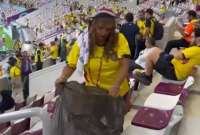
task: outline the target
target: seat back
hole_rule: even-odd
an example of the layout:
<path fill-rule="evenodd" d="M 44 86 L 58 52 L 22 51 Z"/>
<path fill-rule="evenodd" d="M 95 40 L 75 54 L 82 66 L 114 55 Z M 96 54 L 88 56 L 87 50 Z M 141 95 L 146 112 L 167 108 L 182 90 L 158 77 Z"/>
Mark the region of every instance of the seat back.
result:
<path fill-rule="evenodd" d="M 184 84 L 180 84 L 168 83 L 161 82 L 155 87 L 155 91 L 154 92 L 156 93 L 168 95 L 175 96 L 180 94 L 181 93 L 184 86 Z"/>
<path fill-rule="evenodd" d="M 138 126 L 142 127 L 147 128 L 158 130 L 160 130 L 164 128 L 168 125 L 169 121 L 170 121 L 173 110 L 165 111 L 152 108 L 150 108 L 142 107 L 137 113 L 133 119 L 132 124 Z"/>
<path fill-rule="evenodd" d="M 42 129 L 35 131 L 27 131 L 21 134 L 22 135 L 42 135 Z"/>
<path fill-rule="evenodd" d="M 24 101 L 20 103 L 16 103 L 15 106 L 15 111 L 20 110 L 22 108 L 26 106 L 26 102 Z"/>
<path fill-rule="evenodd" d="M 5 122 L 7 123 L 1 123 L 0 126 L 0 133 L 4 132 L 10 125 L 10 122 Z"/>
<path fill-rule="evenodd" d="M 31 107 L 42 107 L 44 103 L 44 96 L 34 101 L 33 102 L 31 105 Z"/>
<path fill-rule="evenodd" d="M 14 135 L 19 135 L 25 131 L 30 129 L 30 118 L 25 119 L 14 122 L 11 126 L 11 134 Z"/>

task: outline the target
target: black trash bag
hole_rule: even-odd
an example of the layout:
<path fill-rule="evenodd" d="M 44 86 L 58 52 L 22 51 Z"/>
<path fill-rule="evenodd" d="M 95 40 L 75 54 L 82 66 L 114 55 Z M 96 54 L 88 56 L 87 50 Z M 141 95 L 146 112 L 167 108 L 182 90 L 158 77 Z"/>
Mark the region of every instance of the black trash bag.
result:
<path fill-rule="evenodd" d="M 76 82 L 69 82 L 65 84 L 63 91 L 61 89 L 60 98 L 57 104 L 57 108 L 54 117 L 55 123 L 54 121 L 51 133 L 55 135 L 55 134 L 62 135 L 120 135 L 123 130 L 123 126 L 125 111 L 125 104 L 122 97 L 117 97 L 117 98 L 109 96 L 107 92 L 98 88 L 94 87 L 87 87 L 83 85 Z"/>

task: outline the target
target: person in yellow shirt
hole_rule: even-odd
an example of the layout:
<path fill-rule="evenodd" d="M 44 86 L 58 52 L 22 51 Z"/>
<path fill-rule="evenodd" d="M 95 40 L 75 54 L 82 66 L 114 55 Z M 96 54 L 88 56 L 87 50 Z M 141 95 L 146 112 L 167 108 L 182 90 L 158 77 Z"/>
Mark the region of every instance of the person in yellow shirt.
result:
<path fill-rule="evenodd" d="M 161 19 L 164 19 L 167 12 L 167 9 L 164 1 L 162 5 L 161 4 L 160 11 L 159 9 Z"/>
<path fill-rule="evenodd" d="M 154 31 L 155 27 L 155 20 L 154 15 L 153 17 L 154 11 L 150 8 L 148 8 L 145 13 L 145 37 L 153 37 L 154 35 L 155 29 Z"/>
<path fill-rule="evenodd" d="M 80 44 L 79 40 L 75 42 L 67 58 L 67 65 L 65 66 L 61 75 L 56 81 L 56 87 L 58 88 L 62 82 L 63 83 L 73 74 L 75 70 L 80 68 L 78 63 L 88 53 L 88 60 L 85 60 L 86 64 L 83 65 L 85 81 L 85 85 L 94 87 L 99 88 L 103 91 L 107 92 L 108 96 L 112 97 L 116 97 L 120 102 L 124 102 L 122 98 L 127 94 L 129 90 L 128 77 L 128 72 L 130 56 L 130 51 L 127 40 L 122 34 L 115 31 L 116 27 L 115 14 L 111 10 L 107 9 L 101 9 L 92 17 L 92 21 L 90 27 L 88 28 L 88 32 L 83 32 L 79 37 L 83 34 L 88 34 L 88 49 L 85 49 L 85 44 Z M 108 118 L 109 128 L 116 134 L 114 135 L 120 135 L 123 129 L 124 113 L 115 112 L 113 107 L 111 104 L 109 107 L 112 114 L 112 118 L 109 114 L 105 114 L 106 119 Z M 116 102 L 118 109 L 122 107 L 121 105 Z M 86 52 L 82 52 L 83 49 Z"/>
<path fill-rule="evenodd" d="M 136 70 L 134 73 L 134 77 L 141 82 L 146 85 L 147 85 L 151 84 L 152 80 L 152 76 L 153 70 L 154 69 L 158 72 L 164 77 L 171 80 L 184 80 L 195 72 L 197 64 L 198 65 L 200 65 L 200 29 L 198 28 L 199 29 L 195 29 L 194 36 L 195 34 L 195 45 L 185 49 L 177 51 L 175 54 L 171 55 L 165 52 L 162 52 L 161 49 L 157 48 L 151 50 L 148 54 L 146 60 L 145 70 Z"/>
<path fill-rule="evenodd" d="M 15 55 L 16 57 L 17 63 L 16 63 L 18 67 L 21 67 L 21 60 L 22 56 L 20 51 L 17 51 Z"/>
<path fill-rule="evenodd" d="M 22 44 L 19 39 L 17 39 L 14 44 L 14 50 L 17 51 L 21 51 L 22 45 Z"/>
<path fill-rule="evenodd" d="M 58 45 L 53 41 L 49 44 L 51 44 L 50 49 L 50 55 L 51 59 L 50 57 L 51 60 L 51 64 L 54 65 L 56 64 L 56 61 L 58 57 Z"/>
<path fill-rule="evenodd" d="M 136 40 L 135 51 L 134 59 L 135 61 L 138 57 L 140 52 L 145 49 L 145 34 L 146 30 L 145 19 L 145 14 L 144 10 L 142 10 L 138 12 L 138 19 L 136 20 L 136 24 L 139 29 L 139 34 L 136 36 Z"/>
<path fill-rule="evenodd" d="M 4 66 L 0 65 L 0 77 L 4 76 L 3 75 L 3 67 Z"/>
<path fill-rule="evenodd" d="M 9 72 L 12 88 L 12 96 L 14 99 L 16 103 L 20 103 L 24 101 L 22 88 L 21 75 L 21 71 L 20 67 L 18 67 L 16 58 L 12 57 L 10 57 L 9 60 L 10 68 Z"/>
<path fill-rule="evenodd" d="M 34 57 L 34 61 L 36 64 L 36 70 L 41 70 L 43 68 L 44 56 L 45 54 L 44 43 L 39 43 L 39 45 L 37 46 L 39 46 L 35 51 Z"/>

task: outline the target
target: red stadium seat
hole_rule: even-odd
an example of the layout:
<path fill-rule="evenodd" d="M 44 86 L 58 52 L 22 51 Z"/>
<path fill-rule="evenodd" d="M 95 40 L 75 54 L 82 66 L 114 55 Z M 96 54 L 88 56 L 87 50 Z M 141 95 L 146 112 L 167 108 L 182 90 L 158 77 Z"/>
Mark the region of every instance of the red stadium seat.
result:
<path fill-rule="evenodd" d="M 19 135 L 25 131 L 30 129 L 30 118 L 26 118 L 28 119 L 22 119 L 24 120 L 17 121 L 12 124 L 11 125 L 11 135 Z"/>
<path fill-rule="evenodd" d="M 42 107 L 44 103 L 44 96 L 34 101 L 33 102 L 30 106 L 31 107 Z"/>
<path fill-rule="evenodd" d="M 0 133 L 2 133 L 10 126 L 10 122 L 5 122 L 7 123 L 1 123 L 0 126 Z"/>
<path fill-rule="evenodd" d="M 22 135 L 42 135 L 42 129 L 35 131 L 27 131 L 21 134 Z"/>

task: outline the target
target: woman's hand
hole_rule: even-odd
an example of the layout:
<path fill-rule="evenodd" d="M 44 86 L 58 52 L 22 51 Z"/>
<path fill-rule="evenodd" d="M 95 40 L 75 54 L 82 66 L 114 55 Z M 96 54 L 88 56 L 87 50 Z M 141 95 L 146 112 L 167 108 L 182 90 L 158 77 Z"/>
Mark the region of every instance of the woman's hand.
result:
<path fill-rule="evenodd" d="M 117 97 L 119 92 L 120 86 L 118 85 L 113 85 L 109 90 L 109 95 L 115 97 Z"/>
<path fill-rule="evenodd" d="M 55 86 L 56 90 L 60 90 L 63 89 L 64 85 L 64 84 L 66 81 L 66 79 L 62 77 L 58 78 L 55 82 Z"/>
<path fill-rule="evenodd" d="M 56 90 L 60 90 L 63 89 L 64 85 L 68 78 L 72 75 L 75 70 L 74 68 L 70 68 L 70 67 L 66 65 L 63 70 L 61 75 L 55 82 L 55 86 Z"/>

